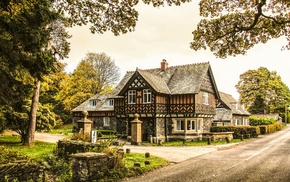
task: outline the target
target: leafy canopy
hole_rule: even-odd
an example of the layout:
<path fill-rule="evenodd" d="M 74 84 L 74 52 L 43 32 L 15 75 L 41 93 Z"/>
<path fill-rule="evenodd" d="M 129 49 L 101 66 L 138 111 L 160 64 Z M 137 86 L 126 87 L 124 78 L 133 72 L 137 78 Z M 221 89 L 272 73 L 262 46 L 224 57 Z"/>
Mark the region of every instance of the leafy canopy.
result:
<path fill-rule="evenodd" d="M 283 116 L 285 105 L 290 103 L 290 91 L 288 87 L 283 83 L 280 76 L 275 72 L 270 72 L 266 67 L 261 67 L 256 70 L 250 70 L 240 75 L 240 79 L 236 87 L 240 95 L 240 101 L 245 104 L 247 108 L 252 114 L 269 113 L 281 113 Z"/>
<path fill-rule="evenodd" d="M 265 43 L 271 39 L 285 36 L 289 42 L 290 40 L 290 0 L 273 0 L 269 1 L 265 0 L 200 0 L 200 15 L 204 17 L 198 24 L 196 30 L 193 31 L 193 42 L 190 44 L 192 49 L 196 50 L 209 48 L 213 52 L 216 57 L 225 58 L 228 56 L 235 56 L 239 54 L 244 54 L 257 43 Z M 289 49 L 290 43 L 284 47 Z"/>

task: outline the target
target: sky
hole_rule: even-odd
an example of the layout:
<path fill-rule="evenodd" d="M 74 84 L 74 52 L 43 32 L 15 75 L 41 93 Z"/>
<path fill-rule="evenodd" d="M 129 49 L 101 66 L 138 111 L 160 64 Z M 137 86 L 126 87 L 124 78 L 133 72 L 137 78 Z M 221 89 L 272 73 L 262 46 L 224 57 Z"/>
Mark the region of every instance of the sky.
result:
<path fill-rule="evenodd" d="M 276 71 L 283 81 L 289 88 L 290 84 L 290 51 L 281 51 L 282 46 L 287 44 L 286 38 L 283 37 L 269 41 L 265 44 L 259 44 L 248 51 L 247 55 L 241 55 L 224 59 L 218 59 L 208 50 L 203 50 L 195 51 L 189 48 L 193 37 L 192 33 L 196 27 L 200 19 L 198 1 L 193 2 L 184 4 L 180 6 L 162 7 L 156 8 L 140 3 L 136 8 L 139 13 L 138 21 L 134 32 L 130 32 L 119 36 L 114 36 L 110 31 L 103 34 L 92 34 L 87 26 L 77 27 L 69 29 L 69 33 L 73 36 L 69 41 L 71 44 L 71 51 L 68 58 L 64 60 L 67 65 L 65 69 L 67 73 L 72 73 L 81 60 L 85 58 L 88 52 L 92 52 L 99 53 L 103 52 L 113 59 L 116 65 L 120 68 L 121 78 L 125 75 L 126 71 L 133 71 L 137 68 L 142 69 L 159 68 L 162 60 L 166 59 L 170 66 L 184 65 L 205 62 L 209 62 L 211 67 L 218 90 L 232 95 L 235 99 L 239 100 L 239 95 L 235 87 L 239 80 L 239 76 L 245 72 L 252 69 L 256 70 L 260 67 L 265 67 L 270 71 Z"/>

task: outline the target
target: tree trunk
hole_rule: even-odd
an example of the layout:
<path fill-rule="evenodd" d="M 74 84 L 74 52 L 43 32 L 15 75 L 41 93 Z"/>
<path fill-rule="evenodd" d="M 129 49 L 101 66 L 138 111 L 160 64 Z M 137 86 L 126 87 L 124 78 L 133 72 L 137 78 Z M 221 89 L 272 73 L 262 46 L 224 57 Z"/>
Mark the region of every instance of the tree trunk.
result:
<path fill-rule="evenodd" d="M 34 138 L 36 126 L 36 117 L 38 106 L 39 99 L 40 83 L 41 83 L 38 79 L 35 83 L 35 88 L 32 100 L 29 119 L 29 124 L 27 134 L 27 138 L 24 144 L 24 145 L 31 146 L 34 144 Z"/>

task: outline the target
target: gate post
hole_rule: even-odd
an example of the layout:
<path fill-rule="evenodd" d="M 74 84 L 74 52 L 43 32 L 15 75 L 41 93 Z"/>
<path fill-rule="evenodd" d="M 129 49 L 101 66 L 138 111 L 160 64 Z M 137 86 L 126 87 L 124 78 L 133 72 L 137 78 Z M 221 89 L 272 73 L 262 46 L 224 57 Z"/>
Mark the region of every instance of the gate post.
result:
<path fill-rule="evenodd" d="M 131 121 L 131 145 L 140 145 L 142 142 L 142 128 L 141 130 L 142 125 L 142 121 L 139 120 L 138 117 L 139 119 L 139 114 L 135 113 L 137 114 L 134 114 L 134 120 Z"/>

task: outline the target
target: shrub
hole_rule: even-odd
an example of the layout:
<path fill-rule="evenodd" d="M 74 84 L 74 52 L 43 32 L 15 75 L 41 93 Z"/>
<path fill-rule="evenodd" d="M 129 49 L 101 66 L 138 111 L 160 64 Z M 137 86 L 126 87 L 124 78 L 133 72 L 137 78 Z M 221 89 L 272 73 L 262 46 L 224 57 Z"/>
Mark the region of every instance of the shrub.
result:
<path fill-rule="evenodd" d="M 280 131 L 282 128 L 281 124 L 278 122 L 276 122 L 270 125 L 267 125 L 259 126 L 261 131 L 261 134 L 268 134 L 273 133 L 277 131 Z"/>
<path fill-rule="evenodd" d="M 46 166 L 50 176 L 50 178 L 54 179 L 54 181 L 59 181 L 68 182 L 72 180 L 72 167 L 71 160 L 66 159 L 56 156 L 58 155 L 52 154 L 44 158 L 44 162 Z"/>
<path fill-rule="evenodd" d="M 250 121 L 250 125 L 253 126 L 268 125 L 275 124 L 273 123 L 277 122 L 274 118 L 268 117 L 265 118 L 263 117 L 250 116 L 249 121 Z"/>
<path fill-rule="evenodd" d="M 247 135 L 251 135 L 248 137 L 257 137 L 260 133 L 260 128 L 255 126 L 214 126 L 210 128 L 211 133 L 212 132 L 234 132 L 233 137 L 236 138 L 240 138 L 242 136 Z"/>

